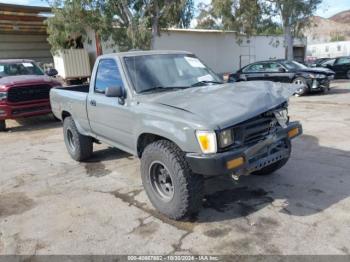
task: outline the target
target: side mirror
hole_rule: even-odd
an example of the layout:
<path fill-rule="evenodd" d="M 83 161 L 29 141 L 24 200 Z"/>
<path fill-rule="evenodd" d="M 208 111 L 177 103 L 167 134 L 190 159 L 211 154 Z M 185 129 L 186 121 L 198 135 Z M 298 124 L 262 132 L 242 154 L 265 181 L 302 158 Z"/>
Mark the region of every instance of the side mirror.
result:
<path fill-rule="evenodd" d="M 285 73 L 286 71 L 286 69 L 281 67 L 277 70 L 281 73 Z"/>
<path fill-rule="evenodd" d="M 122 87 L 121 86 L 118 86 L 114 87 L 110 87 L 106 88 L 105 92 L 105 96 L 108 97 L 118 97 L 120 98 L 124 96 L 124 91 Z"/>
<path fill-rule="evenodd" d="M 52 68 L 48 70 L 47 69 L 46 74 L 51 77 L 52 77 L 57 75 L 58 73 L 58 71 L 56 69 Z"/>

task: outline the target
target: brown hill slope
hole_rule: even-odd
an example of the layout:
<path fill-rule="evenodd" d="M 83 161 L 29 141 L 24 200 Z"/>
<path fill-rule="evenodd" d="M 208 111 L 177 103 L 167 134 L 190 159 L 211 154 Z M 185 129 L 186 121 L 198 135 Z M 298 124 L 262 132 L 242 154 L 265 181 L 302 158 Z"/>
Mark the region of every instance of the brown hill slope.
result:
<path fill-rule="evenodd" d="M 314 16 L 312 19 L 313 26 L 305 30 L 304 32 L 308 40 L 308 44 L 329 42 L 336 39 L 350 41 L 350 22 L 341 22 L 343 21 L 347 21 L 347 19 L 350 19 L 350 10 L 339 13 L 328 19 L 318 16 Z"/>
<path fill-rule="evenodd" d="M 329 20 L 330 20 L 340 23 L 346 23 L 350 24 L 350 10 L 345 10 L 347 11 L 343 11 L 329 18 Z"/>

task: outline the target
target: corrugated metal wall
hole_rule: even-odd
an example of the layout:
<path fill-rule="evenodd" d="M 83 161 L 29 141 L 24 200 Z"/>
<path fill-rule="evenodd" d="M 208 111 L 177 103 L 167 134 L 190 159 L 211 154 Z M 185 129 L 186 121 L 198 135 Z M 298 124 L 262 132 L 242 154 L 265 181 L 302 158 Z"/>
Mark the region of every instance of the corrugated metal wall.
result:
<path fill-rule="evenodd" d="M 24 35 L 4 34 L 0 34 L 0 59 L 8 59 L 12 58 L 27 59 L 32 59 L 38 62 L 47 63 L 52 63 L 53 59 L 50 50 L 50 46 L 47 41 L 47 35 Z"/>

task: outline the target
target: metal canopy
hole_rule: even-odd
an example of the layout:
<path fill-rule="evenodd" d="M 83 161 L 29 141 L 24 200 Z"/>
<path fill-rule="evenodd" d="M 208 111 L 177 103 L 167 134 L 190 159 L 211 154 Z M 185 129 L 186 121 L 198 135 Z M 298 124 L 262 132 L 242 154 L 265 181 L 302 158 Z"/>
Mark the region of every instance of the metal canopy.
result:
<path fill-rule="evenodd" d="M 28 6 L 7 4 L 0 3 L 0 33 L 17 34 L 46 34 L 46 25 L 43 23 L 47 17 L 47 15 L 51 13 L 51 8 L 45 7 Z"/>

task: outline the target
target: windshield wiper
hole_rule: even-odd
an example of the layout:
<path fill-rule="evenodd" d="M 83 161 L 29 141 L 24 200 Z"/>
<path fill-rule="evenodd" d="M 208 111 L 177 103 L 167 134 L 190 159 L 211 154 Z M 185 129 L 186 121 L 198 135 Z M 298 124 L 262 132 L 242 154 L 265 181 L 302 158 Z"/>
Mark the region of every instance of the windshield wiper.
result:
<path fill-rule="evenodd" d="M 192 87 L 201 86 L 208 84 L 223 84 L 223 82 L 218 81 L 204 80 L 202 81 L 200 81 L 191 85 Z"/>
<path fill-rule="evenodd" d="M 171 91 L 181 89 L 185 89 L 190 87 L 188 86 L 157 86 L 144 90 L 138 92 L 141 93 L 152 92 L 157 91 L 161 92 L 166 91 Z"/>

